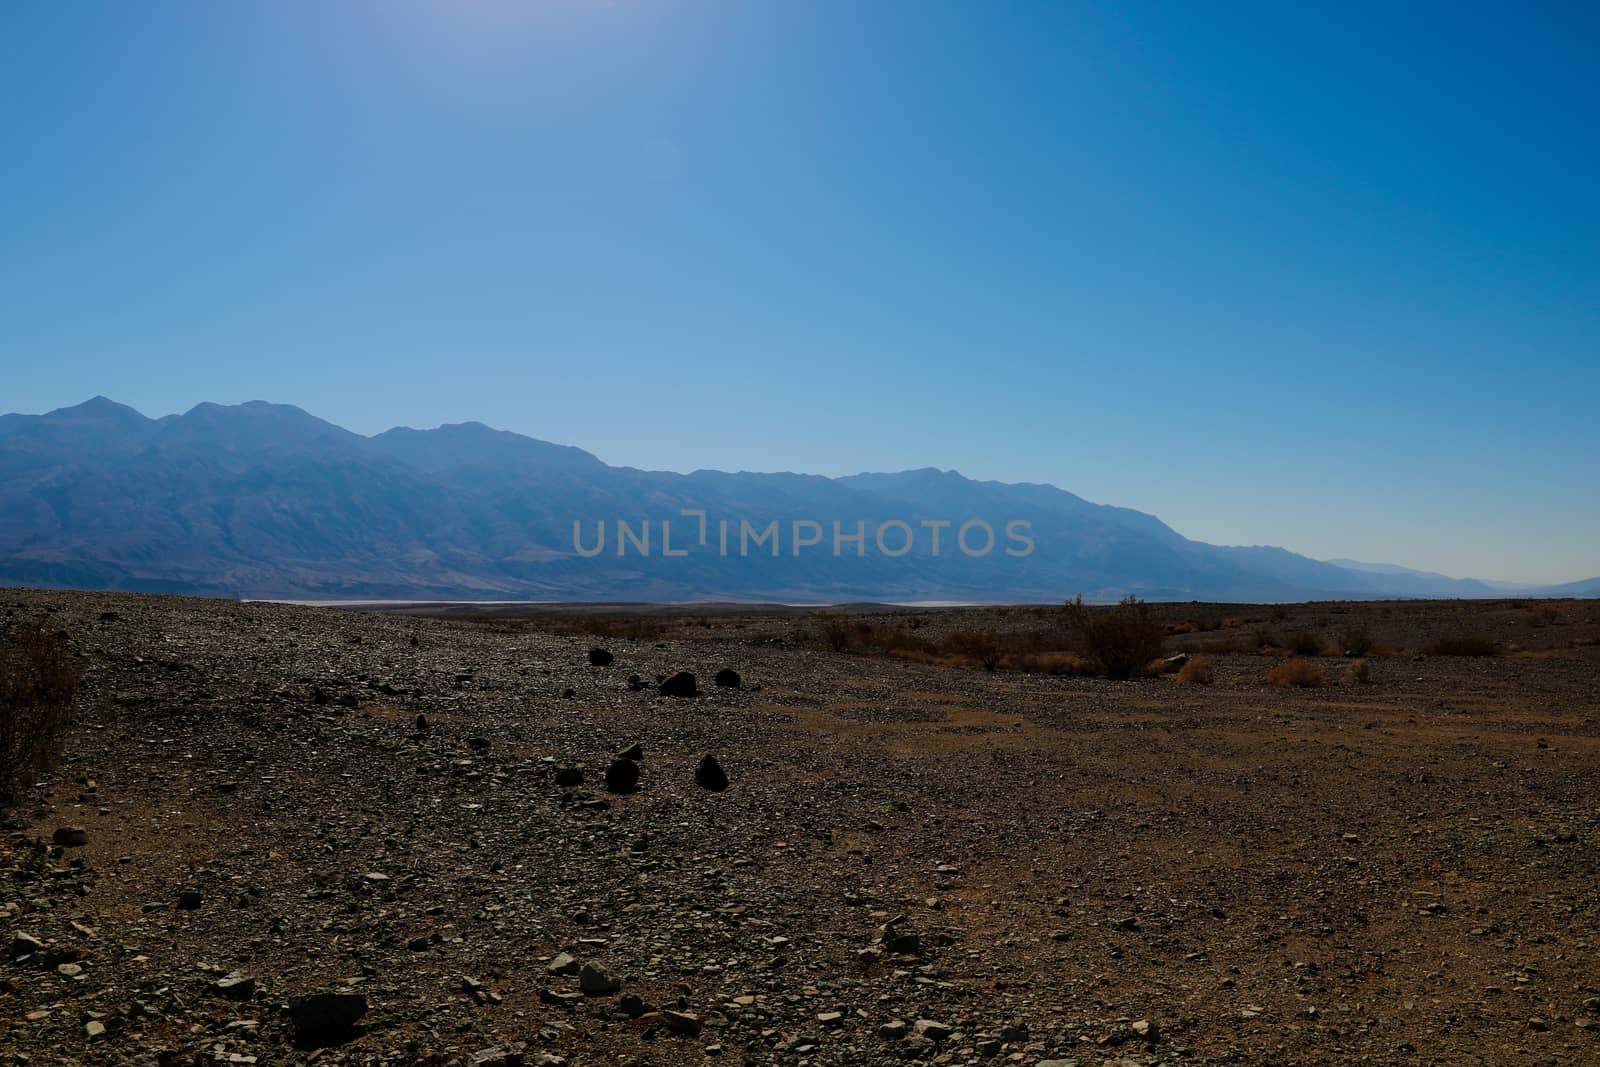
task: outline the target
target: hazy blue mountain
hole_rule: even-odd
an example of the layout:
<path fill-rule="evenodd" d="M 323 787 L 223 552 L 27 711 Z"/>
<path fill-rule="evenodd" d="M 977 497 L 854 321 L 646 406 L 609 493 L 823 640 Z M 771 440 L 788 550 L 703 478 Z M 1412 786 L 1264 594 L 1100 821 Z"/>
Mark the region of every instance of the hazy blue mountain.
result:
<path fill-rule="evenodd" d="M 832 479 L 801 474 L 704 471 L 682 474 L 609 466 L 588 452 L 470 423 L 362 437 L 286 404 L 208 404 L 157 421 L 99 396 L 83 404 L 37 416 L 0 415 L 0 584 L 88 587 L 250 596 L 544 599 L 642 599 L 1055 601 L 1078 594 L 1104 601 L 1132 592 L 1147 598 L 1251 601 L 1427 595 L 1492 595 L 1486 584 L 1378 565 L 1313 560 L 1278 548 L 1215 546 L 1186 539 L 1151 514 L 1089 502 L 1053 486 L 972 481 L 955 472 L 930 469 Z M 962 523 L 985 522 L 996 538 L 987 555 L 960 552 Z M 648 522 L 650 555 L 618 550 L 618 520 L 639 538 Z M 1011 520 L 1028 520 L 1031 554 L 1007 555 L 1023 544 L 1006 533 Z M 588 559 L 574 549 L 574 519 L 587 549 L 605 529 L 604 549 Z M 822 541 L 796 554 L 791 540 L 797 525 Z M 1600 593 L 1597 580 L 1571 585 L 1568 596 Z M 879 534 L 891 550 L 913 538 L 903 556 L 879 551 Z M 983 526 L 972 525 L 968 545 L 985 546 Z M 776 554 L 766 536 L 775 522 L 782 541 Z M 672 556 L 664 555 L 663 523 L 671 525 Z M 940 524 L 941 552 L 933 552 L 931 524 Z"/>
<path fill-rule="evenodd" d="M 1445 575 L 1388 564 L 1376 564 L 1344 559 L 1332 559 L 1324 562 L 1352 571 L 1375 576 L 1384 585 L 1406 595 L 1430 597 L 1457 597 L 1468 598 L 1500 595 L 1499 583 L 1449 577 Z"/>

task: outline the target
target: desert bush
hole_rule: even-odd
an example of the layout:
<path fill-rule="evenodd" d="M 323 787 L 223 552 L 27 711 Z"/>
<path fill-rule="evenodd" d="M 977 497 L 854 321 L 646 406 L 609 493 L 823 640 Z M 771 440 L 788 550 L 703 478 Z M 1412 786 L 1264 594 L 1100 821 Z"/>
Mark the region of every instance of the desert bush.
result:
<path fill-rule="evenodd" d="M 1016 669 L 1029 673 L 1040 673 L 1061 676 L 1090 676 L 1097 673 L 1098 665 L 1093 661 L 1078 655 L 1062 654 L 1047 654 L 1029 653 L 1015 658 Z"/>
<path fill-rule="evenodd" d="M 1498 650 L 1492 641 L 1478 637 L 1463 635 L 1454 635 L 1440 638 L 1423 648 L 1424 654 L 1436 656 L 1495 656 Z"/>
<path fill-rule="evenodd" d="M 1193 637 L 1175 641 L 1172 646 L 1173 650 L 1188 653 L 1192 655 L 1213 655 L 1246 654 L 1257 652 L 1259 646 L 1246 637 L 1231 638 L 1227 637 Z"/>
<path fill-rule="evenodd" d="M 848 651 L 855 644 L 855 631 L 853 626 L 847 622 L 840 620 L 831 620 L 823 624 L 821 631 L 821 639 L 832 651 L 839 652 Z"/>
<path fill-rule="evenodd" d="M 1320 656 L 1324 650 L 1322 639 L 1314 630 L 1302 629 L 1289 634 L 1284 643 L 1284 647 L 1296 655 L 1313 656 Z"/>
<path fill-rule="evenodd" d="M 1267 673 L 1266 680 L 1271 684 L 1282 687 L 1294 687 L 1309 688 L 1323 686 L 1323 678 L 1316 665 L 1306 659 L 1295 657 L 1282 662 Z"/>
<path fill-rule="evenodd" d="M 1001 641 L 992 630 L 962 630 L 950 634 L 943 643 L 946 653 L 976 661 L 985 671 L 993 671 L 999 666 L 1006 653 Z"/>
<path fill-rule="evenodd" d="M 1258 649 L 1263 647 L 1270 648 L 1281 647 L 1283 639 L 1276 630 L 1269 627 L 1256 626 L 1252 631 L 1252 639 L 1254 643 L 1254 647 Z"/>
<path fill-rule="evenodd" d="M 1163 627 L 1152 615 L 1149 605 L 1130 595 L 1114 606 L 1101 608 L 1085 606 L 1081 596 L 1065 605 L 1064 613 L 1074 651 L 1098 664 L 1100 673 L 1115 679 L 1126 679 L 1145 670 L 1148 664 L 1163 653 Z"/>
<path fill-rule="evenodd" d="M 80 679 L 64 635 L 45 626 L 41 621 L 18 626 L 0 642 L 0 806 L 14 803 L 58 754 L 62 737 L 69 722 L 72 700 Z"/>
<path fill-rule="evenodd" d="M 1363 684 L 1370 681 L 1370 669 L 1365 659 L 1357 659 L 1349 665 L 1346 671 L 1346 680 L 1353 684 Z"/>
<path fill-rule="evenodd" d="M 1342 649 L 1346 654 L 1358 657 L 1363 657 L 1371 653 L 1374 642 L 1365 624 L 1344 630 L 1340 636 L 1340 642 Z"/>
<path fill-rule="evenodd" d="M 1191 657 L 1182 667 L 1177 674 L 1177 681 L 1182 684 L 1195 685 L 1211 685 L 1214 681 L 1214 671 L 1212 661 L 1208 658 L 1203 656 Z"/>

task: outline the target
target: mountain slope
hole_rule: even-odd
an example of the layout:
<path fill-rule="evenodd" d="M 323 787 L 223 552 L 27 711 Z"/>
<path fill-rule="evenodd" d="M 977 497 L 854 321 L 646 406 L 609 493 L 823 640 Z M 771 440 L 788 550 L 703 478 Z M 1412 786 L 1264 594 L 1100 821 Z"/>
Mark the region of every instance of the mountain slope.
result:
<path fill-rule="evenodd" d="M 1312 560 L 1274 547 L 1231 548 L 1191 541 L 1147 513 L 1093 503 L 1049 485 L 983 482 L 932 469 L 831 479 L 799 474 L 701 471 L 685 474 L 611 467 L 587 452 L 469 423 L 361 437 L 291 406 L 254 402 L 232 406 L 205 404 L 157 421 L 102 397 L 40 416 L 0 415 L 0 584 L 94 587 L 254 596 L 545 599 L 688 599 L 1052 601 L 1077 594 L 1103 601 L 1131 592 L 1150 599 L 1270 600 L 1397 595 L 1490 595 L 1489 586 L 1399 569 Z"/>

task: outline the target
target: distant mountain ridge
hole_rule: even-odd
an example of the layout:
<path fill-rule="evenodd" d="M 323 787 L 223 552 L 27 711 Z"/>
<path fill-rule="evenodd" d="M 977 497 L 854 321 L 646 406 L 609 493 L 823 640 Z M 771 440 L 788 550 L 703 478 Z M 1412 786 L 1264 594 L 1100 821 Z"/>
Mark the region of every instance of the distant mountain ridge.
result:
<path fill-rule="evenodd" d="M 100 397 L 41 415 L 0 415 L 0 585 L 94 588 L 254 597 L 447 599 L 893 601 L 1051 602 L 1075 595 L 1106 601 L 1129 593 L 1158 600 L 1269 601 L 1425 596 L 1600 595 L 1600 578 L 1553 587 L 1514 587 L 1347 560 L 1319 561 L 1278 548 L 1215 546 L 1187 539 L 1151 514 L 1090 502 L 1054 486 L 978 481 L 935 469 L 837 477 L 700 470 L 685 475 L 610 466 L 586 451 L 472 423 L 360 436 L 291 406 L 256 402 L 227 406 L 204 402 L 183 414 L 153 420 L 124 405 Z M 621 522 L 634 539 L 649 523 L 650 555 L 622 540 Z M 777 523 L 779 551 L 749 538 Z M 1010 526 L 1024 521 L 1029 552 Z M 606 547 L 590 554 L 603 527 Z"/>

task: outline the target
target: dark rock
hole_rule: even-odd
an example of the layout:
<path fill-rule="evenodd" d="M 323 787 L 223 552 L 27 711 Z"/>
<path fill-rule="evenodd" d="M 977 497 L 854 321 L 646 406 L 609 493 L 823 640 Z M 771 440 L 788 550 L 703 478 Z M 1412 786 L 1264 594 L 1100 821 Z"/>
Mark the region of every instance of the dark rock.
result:
<path fill-rule="evenodd" d="M 481 736 L 474 736 L 467 739 L 468 746 L 475 750 L 482 752 L 489 750 L 492 746 L 492 742 L 489 738 Z"/>
<path fill-rule="evenodd" d="M 1189 657 L 1187 653 L 1180 652 L 1174 655 L 1166 657 L 1162 660 L 1162 670 L 1166 673 L 1175 673 L 1188 663 Z"/>
<path fill-rule="evenodd" d="M 616 758 L 630 760 L 636 762 L 642 762 L 643 756 L 643 752 L 642 743 L 636 742 L 621 750 L 616 754 Z"/>
<path fill-rule="evenodd" d="M 87 830 L 80 827 L 57 827 L 52 835 L 52 842 L 56 845 L 67 847 L 80 847 L 87 843 Z"/>
<path fill-rule="evenodd" d="M 643 681 L 636 673 L 629 676 L 627 683 L 629 691 L 637 692 L 645 688 Z"/>
<path fill-rule="evenodd" d="M 614 659 L 613 654 L 604 648 L 591 648 L 588 652 L 588 660 L 591 665 L 604 667 L 612 664 Z"/>
<path fill-rule="evenodd" d="M 675 1034 L 686 1036 L 698 1036 L 702 1030 L 702 1021 L 696 1016 L 686 1012 L 662 1009 L 661 1013 L 662 1019 L 669 1030 Z"/>
<path fill-rule="evenodd" d="M 32 935 L 22 932 L 15 932 L 9 946 L 9 956 L 14 959 L 20 958 L 43 950 L 44 944 Z"/>
<path fill-rule="evenodd" d="M 655 1006 L 634 994 L 624 994 L 619 1001 L 619 1009 L 630 1018 L 637 1018 L 641 1016 L 658 1010 Z"/>
<path fill-rule="evenodd" d="M 235 1000 L 249 1000 L 256 992 L 256 981 L 253 977 L 237 970 L 211 983 L 210 989 L 218 995 Z"/>
<path fill-rule="evenodd" d="M 712 755 L 706 754 L 701 759 L 695 773 L 695 780 L 698 785 L 707 790 L 721 792 L 728 788 L 729 782 L 725 771 L 717 759 Z"/>
<path fill-rule="evenodd" d="M 430 727 L 427 719 L 424 714 L 417 714 L 415 721 L 415 728 L 418 733 L 424 733 L 428 731 Z"/>
<path fill-rule="evenodd" d="M 730 688 L 739 688 L 742 682 L 740 674 L 732 669 L 722 669 L 715 675 L 714 682 L 716 686 Z"/>
<path fill-rule="evenodd" d="M 584 781 L 584 774 L 581 768 L 574 766 L 565 766 L 557 769 L 555 773 L 555 783 L 559 786 L 565 788 L 580 786 Z"/>
<path fill-rule="evenodd" d="M 660 684 L 659 695 L 678 698 L 692 698 L 698 695 L 695 676 L 689 672 L 680 672 L 668 678 Z"/>
<path fill-rule="evenodd" d="M 579 988 L 584 994 L 592 996 L 604 996 L 617 993 L 621 987 L 620 979 L 593 964 L 585 964 L 579 972 Z"/>
<path fill-rule="evenodd" d="M 622 794 L 636 791 L 640 777 L 639 765 L 631 760 L 618 758 L 612 761 L 605 772 L 605 787 L 609 792 Z"/>
<path fill-rule="evenodd" d="M 563 689 L 562 697 L 565 699 L 572 699 L 576 697 L 576 691 L 572 688 Z"/>
<path fill-rule="evenodd" d="M 289 1017 L 297 1039 L 302 1043 L 316 1045 L 332 1043 L 351 1035 L 355 1025 L 369 1009 L 365 995 L 351 992 L 318 992 L 292 998 L 289 1002 Z"/>
<path fill-rule="evenodd" d="M 190 911 L 199 909 L 202 904 L 202 894 L 197 890 L 181 890 L 177 896 L 176 905 L 178 910 Z"/>

